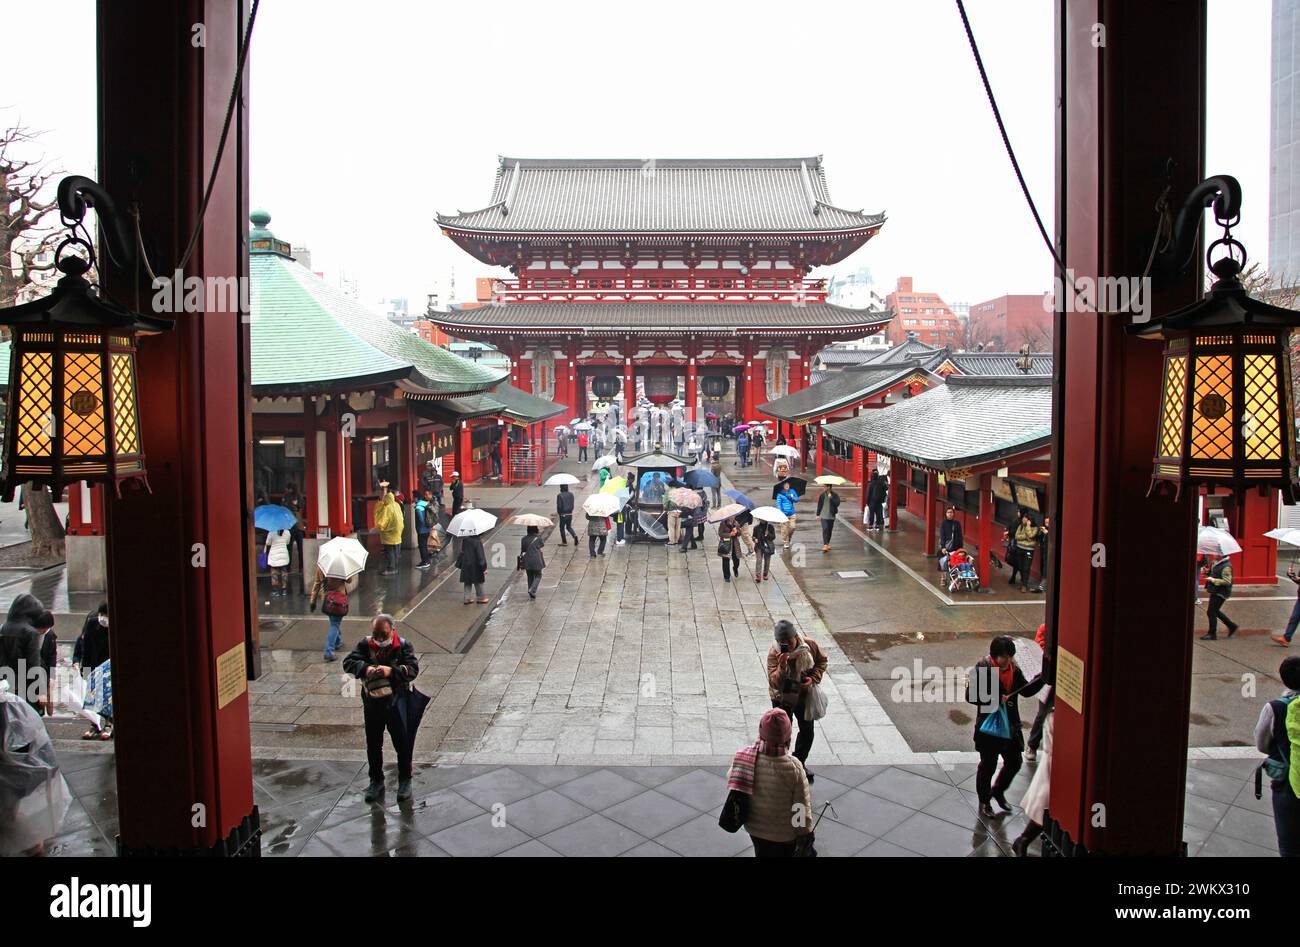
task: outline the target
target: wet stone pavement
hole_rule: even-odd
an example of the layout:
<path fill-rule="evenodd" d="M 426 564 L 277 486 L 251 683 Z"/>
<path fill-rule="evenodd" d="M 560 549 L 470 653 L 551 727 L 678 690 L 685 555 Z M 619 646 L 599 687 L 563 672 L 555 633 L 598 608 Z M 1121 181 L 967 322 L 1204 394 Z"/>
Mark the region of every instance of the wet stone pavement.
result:
<path fill-rule="evenodd" d="M 390 766 L 386 797 L 369 805 L 361 797 L 367 781 L 364 764 L 358 762 L 255 759 L 254 790 L 263 828 L 262 853 L 266 856 L 560 856 L 584 857 L 683 856 L 729 857 L 753 854 L 747 833 L 727 834 L 716 823 L 725 791 L 725 766 L 659 765 L 655 766 L 416 765 L 411 802 L 395 802 L 395 774 Z M 820 856 L 1009 857 L 1011 842 L 1024 828 L 1023 812 L 983 820 L 977 813 L 973 788 L 975 761 L 972 754 L 955 754 L 942 764 L 824 766 L 817 770 L 812 799 L 819 818 L 815 842 Z M 1254 761 L 1201 759 L 1190 763 L 1184 840 L 1193 856 L 1274 856 L 1276 849 L 1268 797 L 1255 801 L 1248 777 Z M 51 856 L 112 855 L 116 830 L 116 792 L 110 747 L 61 754 L 66 776 L 76 797 L 61 834 L 47 846 Z M 1027 764 L 1008 795 L 1013 804 L 1022 793 L 1033 767 Z"/>

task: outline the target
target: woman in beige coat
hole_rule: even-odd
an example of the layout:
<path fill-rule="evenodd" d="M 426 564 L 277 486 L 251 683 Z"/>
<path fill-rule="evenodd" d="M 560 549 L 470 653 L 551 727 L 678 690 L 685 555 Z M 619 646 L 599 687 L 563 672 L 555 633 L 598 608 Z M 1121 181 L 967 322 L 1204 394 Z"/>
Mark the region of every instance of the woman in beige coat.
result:
<path fill-rule="evenodd" d="M 755 746 L 753 790 L 744 827 L 750 834 L 756 857 L 793 857 L 798 839 L 812 833 L 812 805 L 809 785 L 802 762 L 790 754 L 791 720 L 783 710 L 773 708 L 765 713 L 760 721 L 758 742 Z"/>
<path fill-rule="evenodd" d="M 1021 802 L 1026 815 L 1027 825 L 1021 834 L 1012 843 L 1013 852 L 1018 857 L 1026 857 L 1028 846 L 1042 834 L 1046 811 L 1049 805 L 1049 796 L 1051 773 L 1051 761 L 1054 726 L 1054 711 L 1049 711 L 1043 722 L 1043 742 L 1037 756 L 1036 770 Z"/>

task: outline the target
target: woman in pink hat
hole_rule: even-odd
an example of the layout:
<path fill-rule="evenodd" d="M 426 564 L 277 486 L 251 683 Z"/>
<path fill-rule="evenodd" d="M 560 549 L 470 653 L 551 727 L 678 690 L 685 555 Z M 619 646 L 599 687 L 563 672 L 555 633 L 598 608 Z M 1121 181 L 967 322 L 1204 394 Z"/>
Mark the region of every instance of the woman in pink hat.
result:
<path fill-rule="evenodd" d="M 812 835 L 812 807 L 809 783 L 802 763 L 790 754 L 791 726 L 790 716 L 778 707 L 764 713 L 760 721 L 758 742 L 736 752 L 728 779 L 728 789 L 745 793 L 750 797 L 744 824 L 751 837 L 756 857 L 792 857 L 801 839 Z"/>

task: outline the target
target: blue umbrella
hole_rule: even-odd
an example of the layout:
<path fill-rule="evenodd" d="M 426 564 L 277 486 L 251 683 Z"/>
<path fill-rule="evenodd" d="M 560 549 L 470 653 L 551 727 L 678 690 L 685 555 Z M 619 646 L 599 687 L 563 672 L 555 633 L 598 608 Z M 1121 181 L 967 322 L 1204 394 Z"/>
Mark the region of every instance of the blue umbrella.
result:
<path fill-rule="evenodd" d="M 272 532 L 293 529 L 298 523 L 296 514 L 284 506 L 272 504 L 267 504 L 254 508 L 254 527 Z"/>
<path fill-rule="evenodd" d="M 754 509 L 756 504 L 744 494 L 736 490 L 724 490 L 723 494 L 743 506 L 748 510 Z"/>
<path fill-rule="evenodd" d="M 696 468 L 688 471 L 684 478 L 684 482 L 689 486 L 693 488 L 697 488 L 715 487 L 720 485 L 720 480 L 708 471 Z"/>

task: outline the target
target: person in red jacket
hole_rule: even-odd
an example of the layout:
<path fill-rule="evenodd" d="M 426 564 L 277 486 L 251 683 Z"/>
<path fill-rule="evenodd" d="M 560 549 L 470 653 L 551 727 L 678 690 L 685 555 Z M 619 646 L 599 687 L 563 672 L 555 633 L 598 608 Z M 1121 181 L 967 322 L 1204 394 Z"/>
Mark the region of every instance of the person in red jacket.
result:
<path fill-rule="evenodd" d="M 588 461 L 588 452 L 589 438 L 586 431 L 581 431 L 578 436 L 577 441 L 579 450 L 578 461 Z"/>

